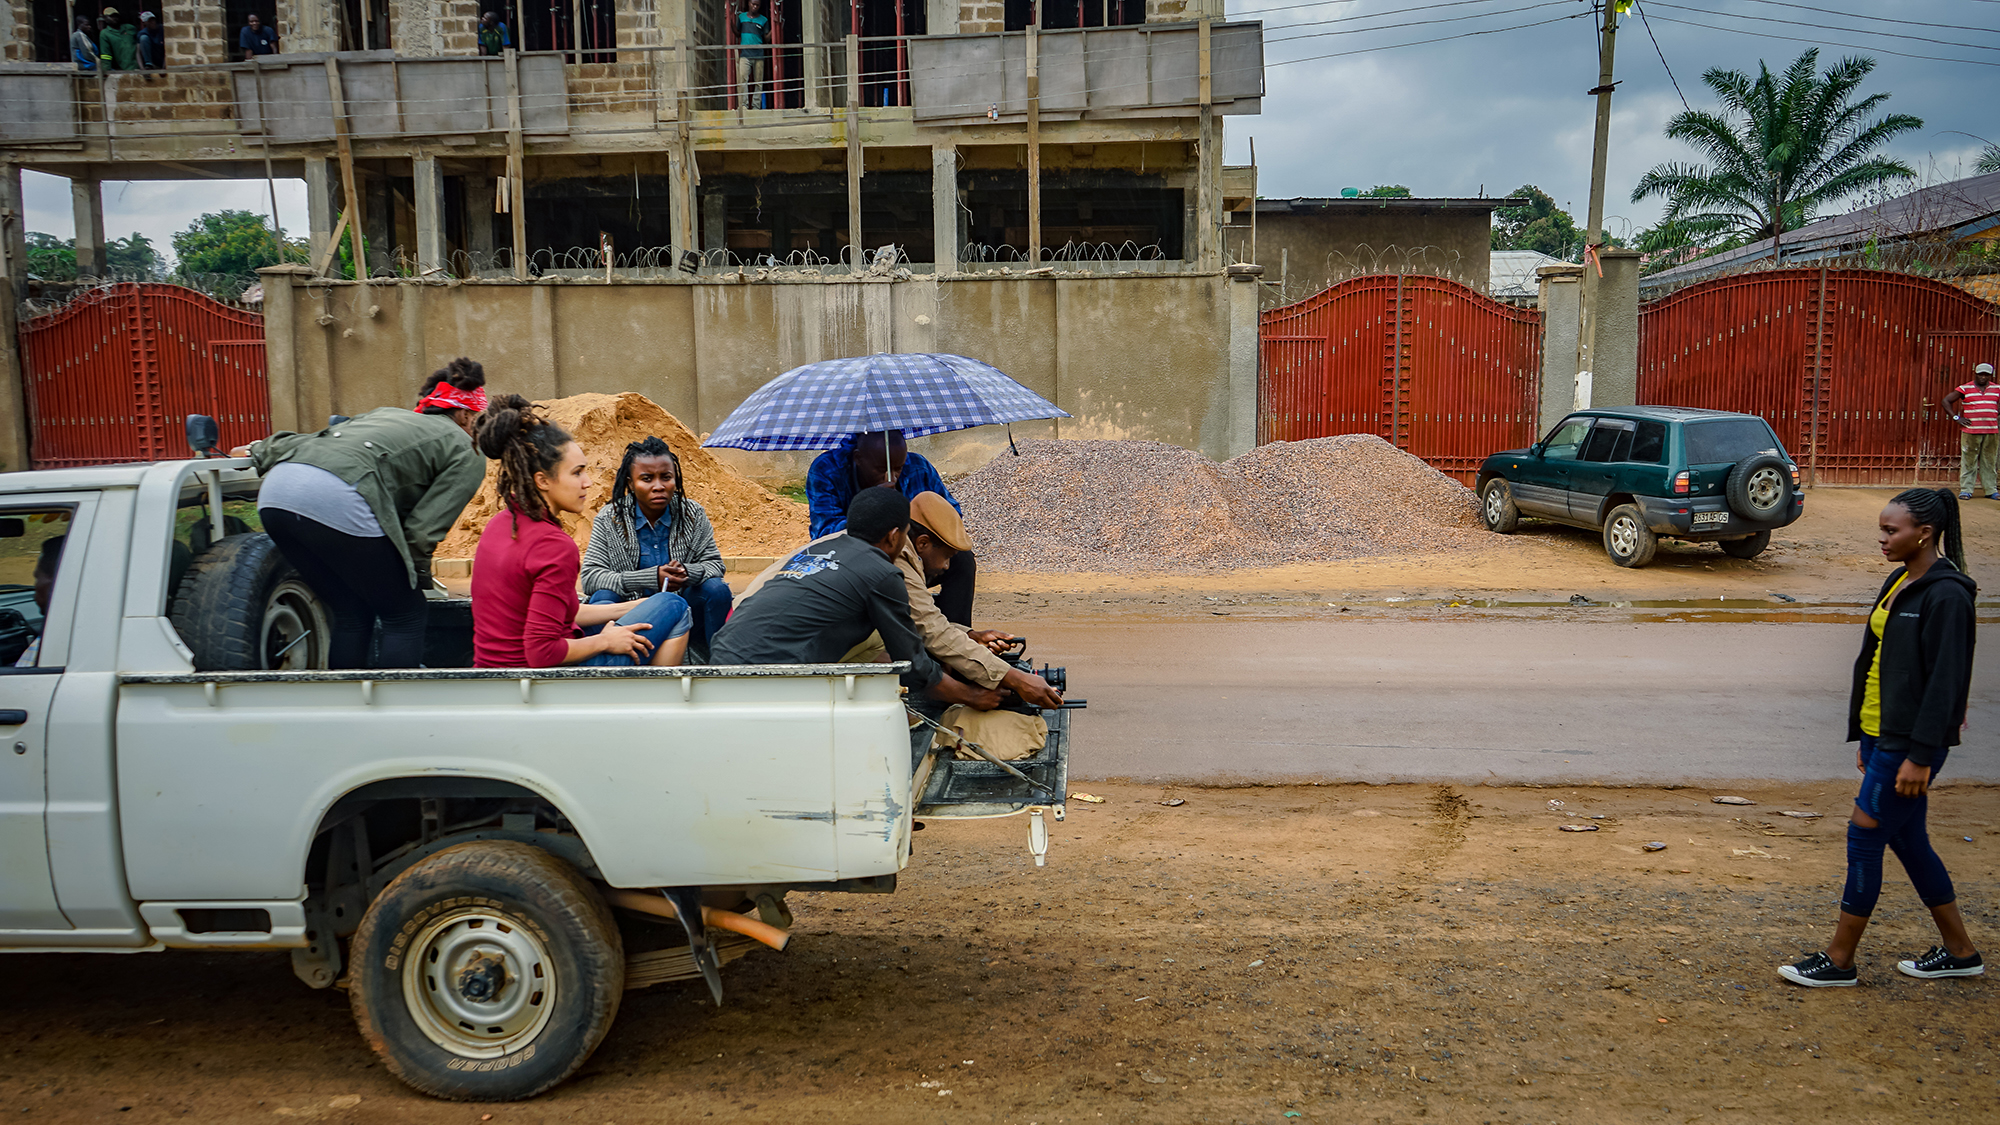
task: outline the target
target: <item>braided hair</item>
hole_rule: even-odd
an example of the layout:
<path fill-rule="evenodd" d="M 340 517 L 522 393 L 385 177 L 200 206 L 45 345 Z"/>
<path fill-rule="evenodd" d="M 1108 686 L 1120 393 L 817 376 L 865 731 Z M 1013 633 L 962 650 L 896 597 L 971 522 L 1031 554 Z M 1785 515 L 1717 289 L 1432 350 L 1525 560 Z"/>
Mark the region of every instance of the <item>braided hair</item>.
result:
<path fill-rule="evenodd" d="M 640 441 L 628 443 L 613 483 L 610 504 L 621 516 L 619 526 L 629 545 L 635 542 L 634 520 L 624 520 L 621 503 L 630 493 L 630 479 L 632 466 L 639 457 L 666 457 L 672 465 L 675 479 L 675 491 L 668 503 L 672 518 L 677 524 L 686 518 L 686 504 L 682 466 L 677 456 L 659 436 L 650 435 Z"/>
<path fill-rule="evenodd" d="M 535 413 L 532 403 L 518 395 L 505 395 L 494 399 L 475 424 L 475 443 L 482 454 L 499 462 L 499 492 L 504 505 L 517 516 L 559 524 L 556 514 L 550 511 L 534 481 L 535 473 L 552 471 L 561 461 L 572 436 L 559 426 Z"/>
<path fill-rule="evenodd" d="M 1911 488 L 1897 494 L 1890 502 L 1904 507 L 1918 526 L 1929 526 L 1936 532 L 1943 555 L 1962 573 L 1966 570 L 1962 542 L 1959 505 L 1956 495 L 1948 488 L 1929 489 Z"/>
<path fill-rule="evenodd" d="M 439 384 L 445 383 L 464 392 L 484 388 L 486 381 L 483 365 L 466 357 L 458 357 L 430 375 L 420 389 L 418 396 L 419 401 L 430 394 Z M 427 414 L 449 414 L 453 412 L 452 408 L 434 405 L 420 407 L 421 412 Z"/>

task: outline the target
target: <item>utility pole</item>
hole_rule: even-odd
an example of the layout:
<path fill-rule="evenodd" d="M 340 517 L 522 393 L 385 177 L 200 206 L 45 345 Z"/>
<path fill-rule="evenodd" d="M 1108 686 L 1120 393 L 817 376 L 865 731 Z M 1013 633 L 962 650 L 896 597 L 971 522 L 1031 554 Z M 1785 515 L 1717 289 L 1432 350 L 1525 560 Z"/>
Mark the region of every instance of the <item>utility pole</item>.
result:
<path fill-rule="evenodd" d="M 1590 91 L 1597 99 L 1591 182 L 1582 283 L 1576 370 L 1580 375 L 1594 370 L 1595 357 L 1596 305 L 1602 264 L 1597 255 L 1603 244 L 1602 224 L 1612 98 L 1615 82 L 1613 76 L 1616 27 L 1620 12 L 1629 7 L 1631 0 L 1603 0 L 1604 22 L 1600 39 L 1600 72 L 1597 86 Z"/>

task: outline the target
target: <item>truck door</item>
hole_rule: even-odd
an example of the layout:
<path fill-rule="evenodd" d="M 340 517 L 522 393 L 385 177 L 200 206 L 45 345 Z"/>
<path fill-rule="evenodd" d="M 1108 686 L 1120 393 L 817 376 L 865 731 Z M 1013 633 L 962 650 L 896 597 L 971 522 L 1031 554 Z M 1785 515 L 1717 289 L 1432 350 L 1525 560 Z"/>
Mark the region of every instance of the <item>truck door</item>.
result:
<path fill-rule="evenodd" d="M 62 676 L 68 636 L 47 628 L 53 616 L 64 631 L 70 615 L 49 613 L 74 511 L 67 505 L 59 508 L 0 507 L 0 930 L 57 930 L 73 928 L 57 906 L 48 857 L 46 826 L 46 738 L 51 704 Z M 71 586 L 78 567 L 70 566 Z M 74 589 L 64 592 L 73 601 Z"/>

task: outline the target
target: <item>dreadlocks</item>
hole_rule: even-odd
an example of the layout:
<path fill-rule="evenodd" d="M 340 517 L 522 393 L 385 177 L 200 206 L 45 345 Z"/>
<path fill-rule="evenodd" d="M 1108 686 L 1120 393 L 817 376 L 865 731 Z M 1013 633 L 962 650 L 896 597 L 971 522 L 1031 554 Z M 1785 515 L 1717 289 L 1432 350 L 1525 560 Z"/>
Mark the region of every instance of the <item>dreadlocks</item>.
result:
<path fill-rule="evenodd" d="M 622 517 L 624 513 L 620 504 L 630 493 L 631 468 L 639 457 L 666 457 L 673 468 L 675 489 L 667 505 L 676 523 L 685 520 L 686 514 L 683 471 L 679 459 L 666 442 L 657 436 L 650 435 L 640 441 L 628 443 L 614 481 L 609 503 Z M 619 524 L 628 544 L 634 543 L 634 527 L 636 520 L 621 519 Z"/>
<path fill-rule="evenodd" d="M 1961 573 L 1966 571 L 1962 545 L 1959 505 L 1955 494 L 1948 488 L 1931 489 L 1911 488 L 1897 494 L 1890 502 L 1904 507 L 1918 526 L 1929 526 L 1935 530 L 1944 555 Z"/>
<path fill-rule="evenodd" d="M 561 462 L 566 447 L 573 439 L 569 433 L 534 412 L 533 404 L 516 394 L 496 397 L 476 423 L 475 441 L 482 454 L 499 462 L 499 494 L 509 511 L 536 520 L 558 523 L 534 482 L 535 473 L 550 471 Z"/>

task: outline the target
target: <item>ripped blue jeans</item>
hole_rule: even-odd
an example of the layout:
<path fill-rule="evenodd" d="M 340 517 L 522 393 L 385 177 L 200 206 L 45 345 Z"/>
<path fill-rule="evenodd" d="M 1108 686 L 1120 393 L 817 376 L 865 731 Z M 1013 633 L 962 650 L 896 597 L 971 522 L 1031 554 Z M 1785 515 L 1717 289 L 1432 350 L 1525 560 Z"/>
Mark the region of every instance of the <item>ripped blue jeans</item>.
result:
<path fill-rule="evenodd" d="M 1896 793 L 1895 776 L 1906 758 L 1902 752 L 1877 749 L 1875 737 L 1863 735 L 1859 750 L 1866 768 L 1855 806 L 1877 823 L 1872 829 L 1850 822 L 1848 828 L 1848 869 L 1840 911 L 1865 918 L 1872 915 L 1881 892 L 1884 848 L 1894 851 L 1926 907 L 1941 906 L 1955 901 L 1955 891 L 1945 867 L 1928 840 L 1926 820 L 1928 797 L 1908 798 Z M 1933 780 L 1944 764 L 1942 751 L 1934 763 Z"/>

